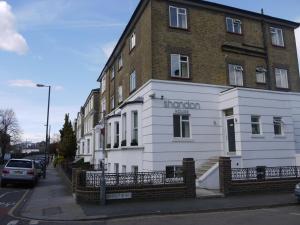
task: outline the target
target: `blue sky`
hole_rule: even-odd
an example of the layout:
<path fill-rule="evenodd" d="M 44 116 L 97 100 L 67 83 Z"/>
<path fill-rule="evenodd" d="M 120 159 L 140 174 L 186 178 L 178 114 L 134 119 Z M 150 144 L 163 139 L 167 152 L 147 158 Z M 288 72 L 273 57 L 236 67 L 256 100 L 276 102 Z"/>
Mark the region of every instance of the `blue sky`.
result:
<path fill-rule="evenodd" d="M 112 0 L 108 1 L 100 0 L 12 0 L 4 1 L 0 0 L 0 108 L 11 108 L 15 111 L 23 132 L 23 140 L 39 141 L 44 139 L 46 115 L 47 88 L 34 88 L 35 83 L 49 84 L 53 86 L 51 105 L 50 123 L 52 127 L 52 134 L 58 132 L 62 125 L 65 113 L 70 113 L 72 120 L 88 95 L 90 90 L 99 86 L 96 80 L 109 55 L 138 3 L 138 0 Z M 214 0 L 216 2 L 258 12 L 263 8 L 266 14 L 287 19 L 300 21 L 300 1 L 296 0 L 277 1 L 265 0 Z M 300 31 L 298 30 L 297 35 L 300 41 Z"/>

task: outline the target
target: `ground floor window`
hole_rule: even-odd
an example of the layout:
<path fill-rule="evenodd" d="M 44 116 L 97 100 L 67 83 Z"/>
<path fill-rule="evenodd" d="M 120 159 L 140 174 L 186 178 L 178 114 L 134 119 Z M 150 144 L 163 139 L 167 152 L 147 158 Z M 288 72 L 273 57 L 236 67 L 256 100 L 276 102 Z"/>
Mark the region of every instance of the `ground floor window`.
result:
<path fill-rule="evenodd" d="M 173 115 L 173 123 L 174 137 L 183 138 L 190 138 L 190 116 L 188 115 Z"/>
<path fill-rule="evenodd" d="M 252 134 L 257 134 L 257 135 L 261 134 L 261 129 L 260 120 L 260 116 L 256 116 L 252 115 L 251 118 Z"/>
<path fill-rule="evenodd" d="M 120 164 L 116 163 L 114 165 L 114 171 L 115 173 L 119 173 L 119 165 Z"/>
<path fill-rule="evenodd" d="M 122 173 L 126 173 L 126 165 L 123 165 L 122 168 Z"/>
<path fill-rule="evenodd" d="M 132 166 L 131 171 L 134 173 L 138 173 L 138 166 Z"/>
<path fill-rule="evenodd" d="M 182 175 L 182 166 L 170 165 L 172 166 L 166 166 L 166 178 L 174 178 L 181 177 Z"/>
<path fill-rule="evenodd" d="M 274 130 L 274 134 L 277 135 L 283 135 L 282 119 L 281 117 L 274 117 L 273 120 Z"/>

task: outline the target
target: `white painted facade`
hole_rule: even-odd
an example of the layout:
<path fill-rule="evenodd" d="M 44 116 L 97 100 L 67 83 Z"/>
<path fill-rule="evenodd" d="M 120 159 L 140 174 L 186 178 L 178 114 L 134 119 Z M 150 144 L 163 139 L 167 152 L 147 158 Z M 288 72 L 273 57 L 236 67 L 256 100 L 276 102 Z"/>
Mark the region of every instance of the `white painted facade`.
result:
<path fill-rule="evenodd" d="M 300 146 L 300 93 L 281 92 L 211 85 L 169 81 L 150 80 L 125 101 L 124 105 L 110 114 L 107 120 L 107 126 L 111 126 L 110 133 L 106 135 L 110 148 L 106 148 L 106 162 L 108 166 L 108 172 L 123 171 L 130 172 L 138 167 L 138 171 L 166 170 L 166 166 L 181 165 L 183 158 L 195 158 L 197 168 L 210 159 L 217 156 L 231 156 L 233 167 L 253 167 L 261 165 L 270 166 L 287 166 L 299 164 Z M 173 115 L 178 113 L 189 114 L 190 138 L 174 138 Z M 236 151 L 232 152 L 228 151 L 227 118 L 232 118 L 234 122 L 234 132 Z M 200 107 L 186 111 L 182 108 L 179 113 L 177 108 L 166 108 L 166 101 L 174 102 L 191 103 Z M 252 135 L 251 116 L 260 116 L 261 135 Z M 138 136 L 137 146 L 130 146 L 134 135 L 132 112 L 138 112 L 137 128 Z M 274 135 L 274 117 L 280 117 L 282 121 L 282 135 Z M 115 123 L 119 123 L 119 143 L 115 146 L 117 137 Z M 226 118 L 224 110 L 233 108 L 233 115 Z M 126 132 L 123 132 L 124 123 L 121 118 L 126 114 Z M 126 140 L 126 146 L 121 146 L 122 140 Z M 97 163 L 99 156 L 95 155 Z"/>

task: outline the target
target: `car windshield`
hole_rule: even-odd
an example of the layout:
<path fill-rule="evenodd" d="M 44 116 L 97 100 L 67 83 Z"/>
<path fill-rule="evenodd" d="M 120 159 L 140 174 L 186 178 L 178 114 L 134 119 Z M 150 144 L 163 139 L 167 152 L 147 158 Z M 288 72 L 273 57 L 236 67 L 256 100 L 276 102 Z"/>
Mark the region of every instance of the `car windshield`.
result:
<path fill-rule="evenodd" d="M 32 168 L 32 162 L 28 161 L 15 160 L 11 160 L 11 162 L 10 160 L 6 167 L 10 167 L 25 168 Z"/>

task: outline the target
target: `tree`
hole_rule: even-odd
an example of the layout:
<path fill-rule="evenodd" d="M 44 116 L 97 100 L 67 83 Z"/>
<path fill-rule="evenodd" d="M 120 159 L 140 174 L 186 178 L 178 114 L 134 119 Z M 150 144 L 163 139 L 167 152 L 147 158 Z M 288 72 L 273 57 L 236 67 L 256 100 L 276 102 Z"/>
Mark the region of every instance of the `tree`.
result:
<path fill-rule="evenodd" d="M 69 116 L 67 113 L 65 116 L 65 121 L 63 127 L 60 131 L 60 135 L 59 152 L 66 160 L 72 160 L 74 157 L 76 153 L 76 146 L 77 148 L 76 139 L 75 132 L 74 132 L 71 121 L 69 120 Z"/>
<path fill-rule="evenodd" d="M 19 141 L 20 139 L 20 130 L 18 121 L 15 114 L 13 110 L 11 109 L 1 110 L 0 108 L 0 137 L 1 157 L 2 161 L 3 159 L 5 154 L 11 143 L 15 143 Z"/>

